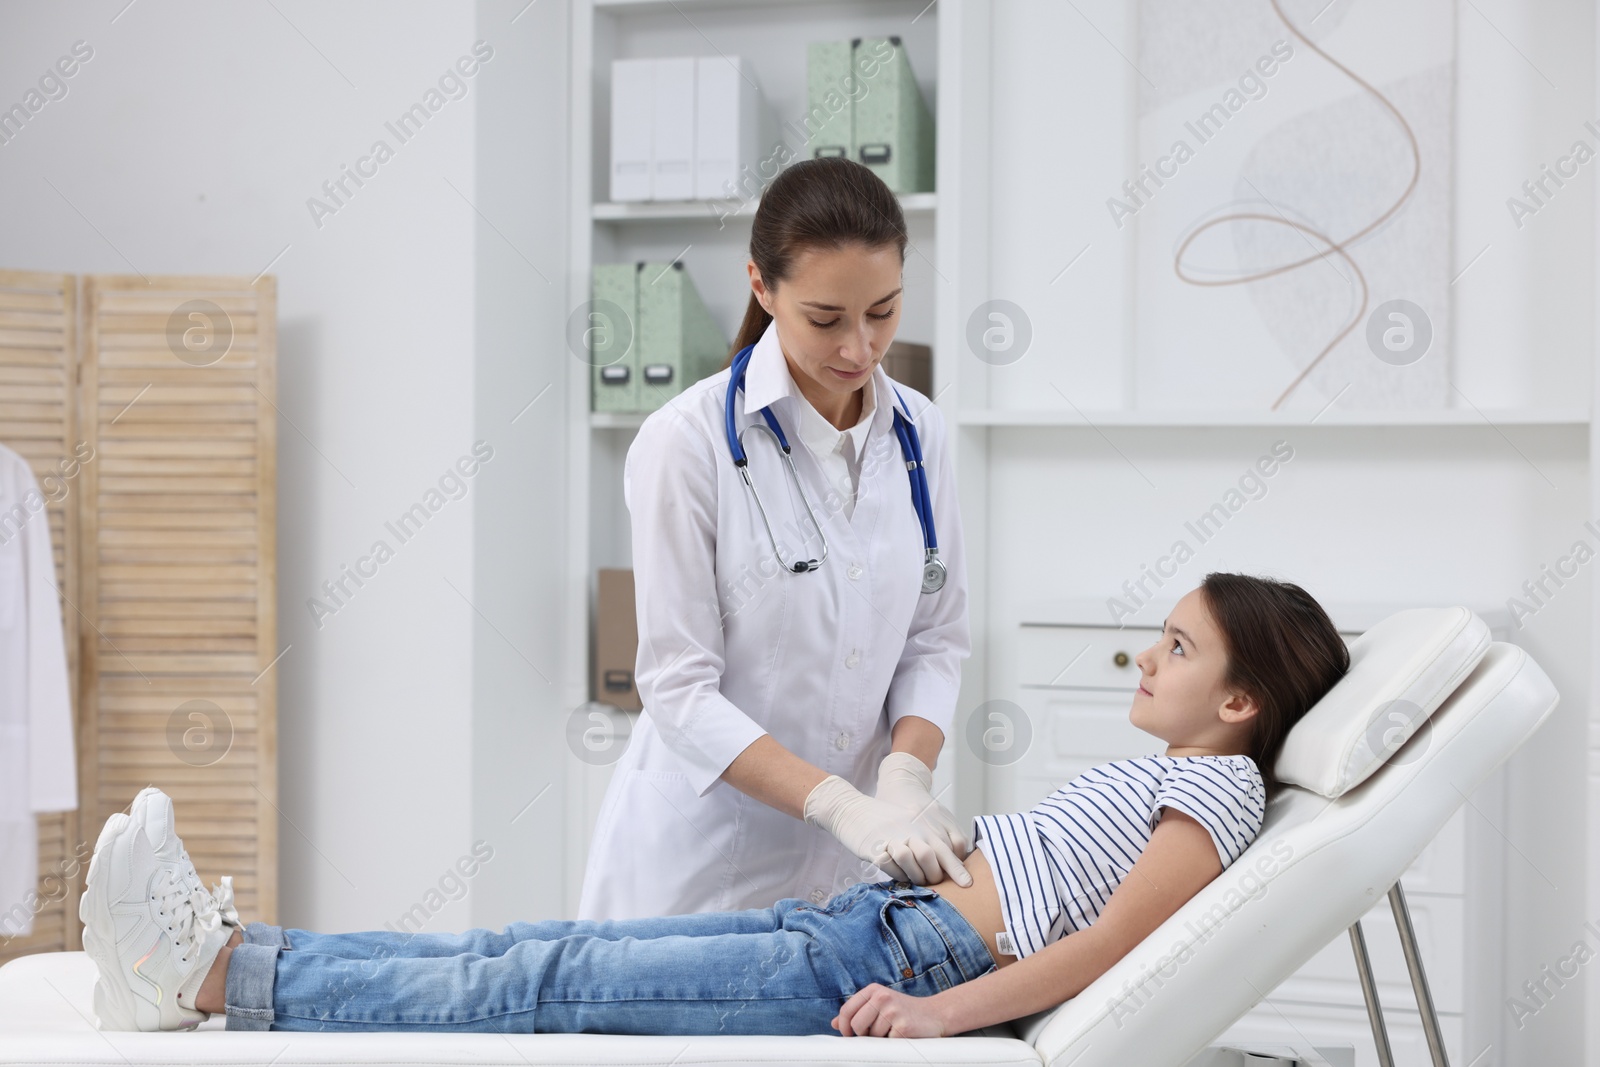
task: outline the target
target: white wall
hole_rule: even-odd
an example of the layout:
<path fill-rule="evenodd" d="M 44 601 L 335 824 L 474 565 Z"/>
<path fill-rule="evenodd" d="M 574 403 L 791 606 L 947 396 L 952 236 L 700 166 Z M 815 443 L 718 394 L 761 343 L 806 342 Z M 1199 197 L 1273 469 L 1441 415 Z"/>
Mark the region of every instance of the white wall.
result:
<path fill-rule="evenodd" d="M 95 49 L 61 99 L 47 104 L 0 155 L 0 267 L 72 272 L 256 274 L 271 266 L 279 287 L 279 578 L 280 690 L 281 922 L 331 930 L 372 928 L 410 908 L 470 846 L 473 611 L 459 593 L 474 589 L 472 497 L 450 503 L 335 615 L 315 625 L 305 600 L 385 534 L 384 522 L 417 501 L 474 439 L 474 214 L 450 185 L 470 196 L 475 186 L 475 88 L 446 104 L 404 145 L 383 126 L 418 99 L 478 37 L 468 3 L 250 4 L 110 0 L 75 4 L 9 4 L 0 9 L 0 98 L 8 106 L 78 39 Z M 382 137 L 396 152 L 336 214 L 315 225 L 305 202 Z M 451 904 L 433 920 L 438 930 L 467 926 L 467 904 Z"/>
<path fill-rule="evenodd" d="M 1587 490 L 1589 443 L 1581 427 L 1215 429 L 993 429 L 989 491 L 988 527 L 991 643 L 1007 641 L 1033 600 L 1111 596 L 1185 534 L 1183 523 L 1208 507 L 1280 437 L 1295 449 L 1295 459 L 1160 592 L 1175 599 L 1212 570 L 1241 570 L 1298 582 L 1323 601 L 1498 606 L 1570 549 L 1594 509 Z M 995 4 L 995 156 L 992 183 L 993 295 L 1020 302 L 1032 317 L 1035 343 L 1023 361 L 988 372 L 992 403 L 1066 408 L 1047 383 L 1055 380 L 1084 409 L 1118 405 L 1127 335 L 1132 239 L 1109 225 L 1103 202 L 1135 167 L 1125 140 L 1138 78 L 1124 57 L 1138 54 L 1132 4 L 1115 0 L 1063 5 L 1044 0 Z M 1504 201 L 1581 136 L 1594 104 L 1593 5 L 1543 2 L 1460 5 L 1457 33 L 1457 270 L 1492 245 L 1455 287 L 1455 381 L 1480 408 L 1528 405 L 1587 407 L 1594 361 L 1593 177 L 1580 175 L 1520 230 L 1513 226 Z M 1556 683 L 1563 703 L 1509 766 L 1508 888 L 1504 996 L 1511 997 L 1584 934 L 1584 816 L 1592 576 L 1585 572 L 1568 584 L 1516 635 Z M 1583 994 L 1565 991 L 1520 1030 L 1505 1016 L 1507 1044 L 1484 1063 L 1568 1062 L 1582 1044 Z M 1226 358 L 1197 336 L 1194 360 Z M 1044 115 L 1039 102 L 1064 99 L 1072 104 L 1059 115 Z M 1069 273 L 1061 271 L 1087 244 L 1094 248 Z"/>
<path fill-rule="evenodd" d="M 475 602 L 483 612 L 474 631 L 473 835 L 495 848 L 495 858 L 478 874 L 472 897 L 472 925 L 498 927 L 509 921 L 575 915 L 577 901 L 563 899 L 560 864 L 564 851 L 565 774 L 572 760 L 564 736 L 567 713 L 560 690 L 563 640 L 586 641 L 586 634 L 563 635 L 561 605 L 565 525 L 561 513 L 566 469 L 565 376 L 575 363 L 587 381 L 588 368 L 567 349 L 567 172 L 568 5 L 511 0 L 478 0 L 478 33 L 497 47 L 496 64 L 484 71 L 478 107 L 477 354 L 477 422 L 479 435 L 495 442 L 496 460 L 484 473 L 475 506 Z"/>

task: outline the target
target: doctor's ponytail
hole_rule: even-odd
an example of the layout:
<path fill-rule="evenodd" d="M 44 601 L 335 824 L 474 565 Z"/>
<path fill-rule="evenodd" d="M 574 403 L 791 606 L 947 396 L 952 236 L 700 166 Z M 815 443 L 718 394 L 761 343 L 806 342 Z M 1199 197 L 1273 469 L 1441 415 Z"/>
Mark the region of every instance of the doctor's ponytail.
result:
<path fill-rule="evenodd" d="M 774 289 L 789 276 L 798 253 L 811 248 L 831 250 L 855 243 L 870 249 L 896 246 L 903 265 L 908 237 L 900 202 L 880 177 L 865 166 L 842 156 L 805 159 L 786 168 L 763 191 L 752 225 L 749 253 L 767 288 Z M 734 354 L 759 340 L 772 320 L 752 291 L 747 309 L 724 366 L 728 366 Z"/>

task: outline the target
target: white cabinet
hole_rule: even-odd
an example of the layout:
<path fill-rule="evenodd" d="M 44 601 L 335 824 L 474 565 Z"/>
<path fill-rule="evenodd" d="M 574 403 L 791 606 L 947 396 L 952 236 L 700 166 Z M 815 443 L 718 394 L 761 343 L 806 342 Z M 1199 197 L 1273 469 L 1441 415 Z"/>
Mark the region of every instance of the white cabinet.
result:
<path fill-rule="evenodd" d="M 1129 709 L 1141 674 L 1133 658 L 1158 638 L 1160 611 L 1149 626 L 1109 626 L 1103 603 L 1075 602 L 1039 608 L 1032 617 L 992 630 L 992 707 L 1012 718 L 1008 728 L 1029 740 L 1004 759 L 987 760 L 983 810 L 993 812 L 1026 810 L 1069 779 L 1100 762 L 1165 751 L 1166 743 L 1130 724 Z M 1504 862 L 1503 771 L 1497 771 L 1451 818 L 1401 879 L 1451 1063 L 1469 1064 L 1490 1044 L 1500 1048 L 1501 1005 L 1495 990 L 1502 932 L 1500 905 Z M 1215 1042 L 1354 1046 L 1358 1067 L 1376 1067 L 1377 1060 L 1348 937 L 1339 935 Z M 1398 1064 L 1428 1062 L 1427 1048 L 1389 903 L 1384 897 L 1361 922 Z M 1398 607 L 1324 604 L 1347 642 Z M 1497 640 L 1506 640 L 1509 628 L 1499 611 L 1479 610 Z"/>

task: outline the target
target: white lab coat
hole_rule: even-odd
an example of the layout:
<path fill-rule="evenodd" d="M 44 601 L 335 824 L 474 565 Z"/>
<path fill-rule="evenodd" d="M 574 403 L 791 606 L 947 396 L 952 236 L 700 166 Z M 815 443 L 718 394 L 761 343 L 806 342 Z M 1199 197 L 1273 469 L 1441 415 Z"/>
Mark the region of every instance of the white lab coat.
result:
<path fill-rule="evenodd" d="M 904 461 L 891 421 L 892 383 L 880 366 L 874 372 L 876 407 L 862 453 L 856 504 L 850 517 L 797 432 L 799 397 L 780 349 L 774 323 L 756 345 L 736 409 L 736 429 L 762 422 L 759 409 L 768 403 L 789 438 L 798 472 L 830 547 L 821 569 L 801 574 L 780 570 L 754 500 L 731 459 L 723 424 L 728 369 L 696 383 L 645 420 L 626 457 L 623 490 L 630 510 L 639 640 L 635 674 L 644 709 L 603 800 L 587 865 L 579 918 L 626 918 L 769 906 L 784 896 L 820 901 L 851 884 L 883 875 L 842 848 L 832 836 L 750 798 L 718 778 L 735 757 L 764 733 L 804 759 L 870 793 L 894 723 L 909 713 L 952 732 L 961 660 L 969 654 L 966 576 L 950 449 L 941 412 L 921 393 L 899 385 L 922 440 L 940 552 L 949 572 L 942 591 L 921 594 L 923 544 Z M 751 471 L 787 561 L 821 552 L 776 445 L 754 429 L 743 436 Z"/>
<path fill-rule="evenodd" d="M 0 936 L 23 936 L 31 933 L 39 899 L 29 899 L 39 886 L 37 814 L 77 808 L 76 760 L 64 640 L 46 501 L 26 460 L 0 444 Z"/>

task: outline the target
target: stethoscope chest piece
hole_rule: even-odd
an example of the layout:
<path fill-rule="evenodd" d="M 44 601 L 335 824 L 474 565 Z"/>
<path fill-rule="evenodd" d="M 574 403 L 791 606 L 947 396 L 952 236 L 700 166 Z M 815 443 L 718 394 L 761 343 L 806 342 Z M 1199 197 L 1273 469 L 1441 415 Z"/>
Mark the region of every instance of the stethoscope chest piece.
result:
<path fill-rule="evenodd" d="M 947 570 L 943 561 L 936 556 L 930 554 L 925 560 L 922 577 L 921 591 L 925 594 L 937 593 L 944 585 L 947 577 Z"/>

